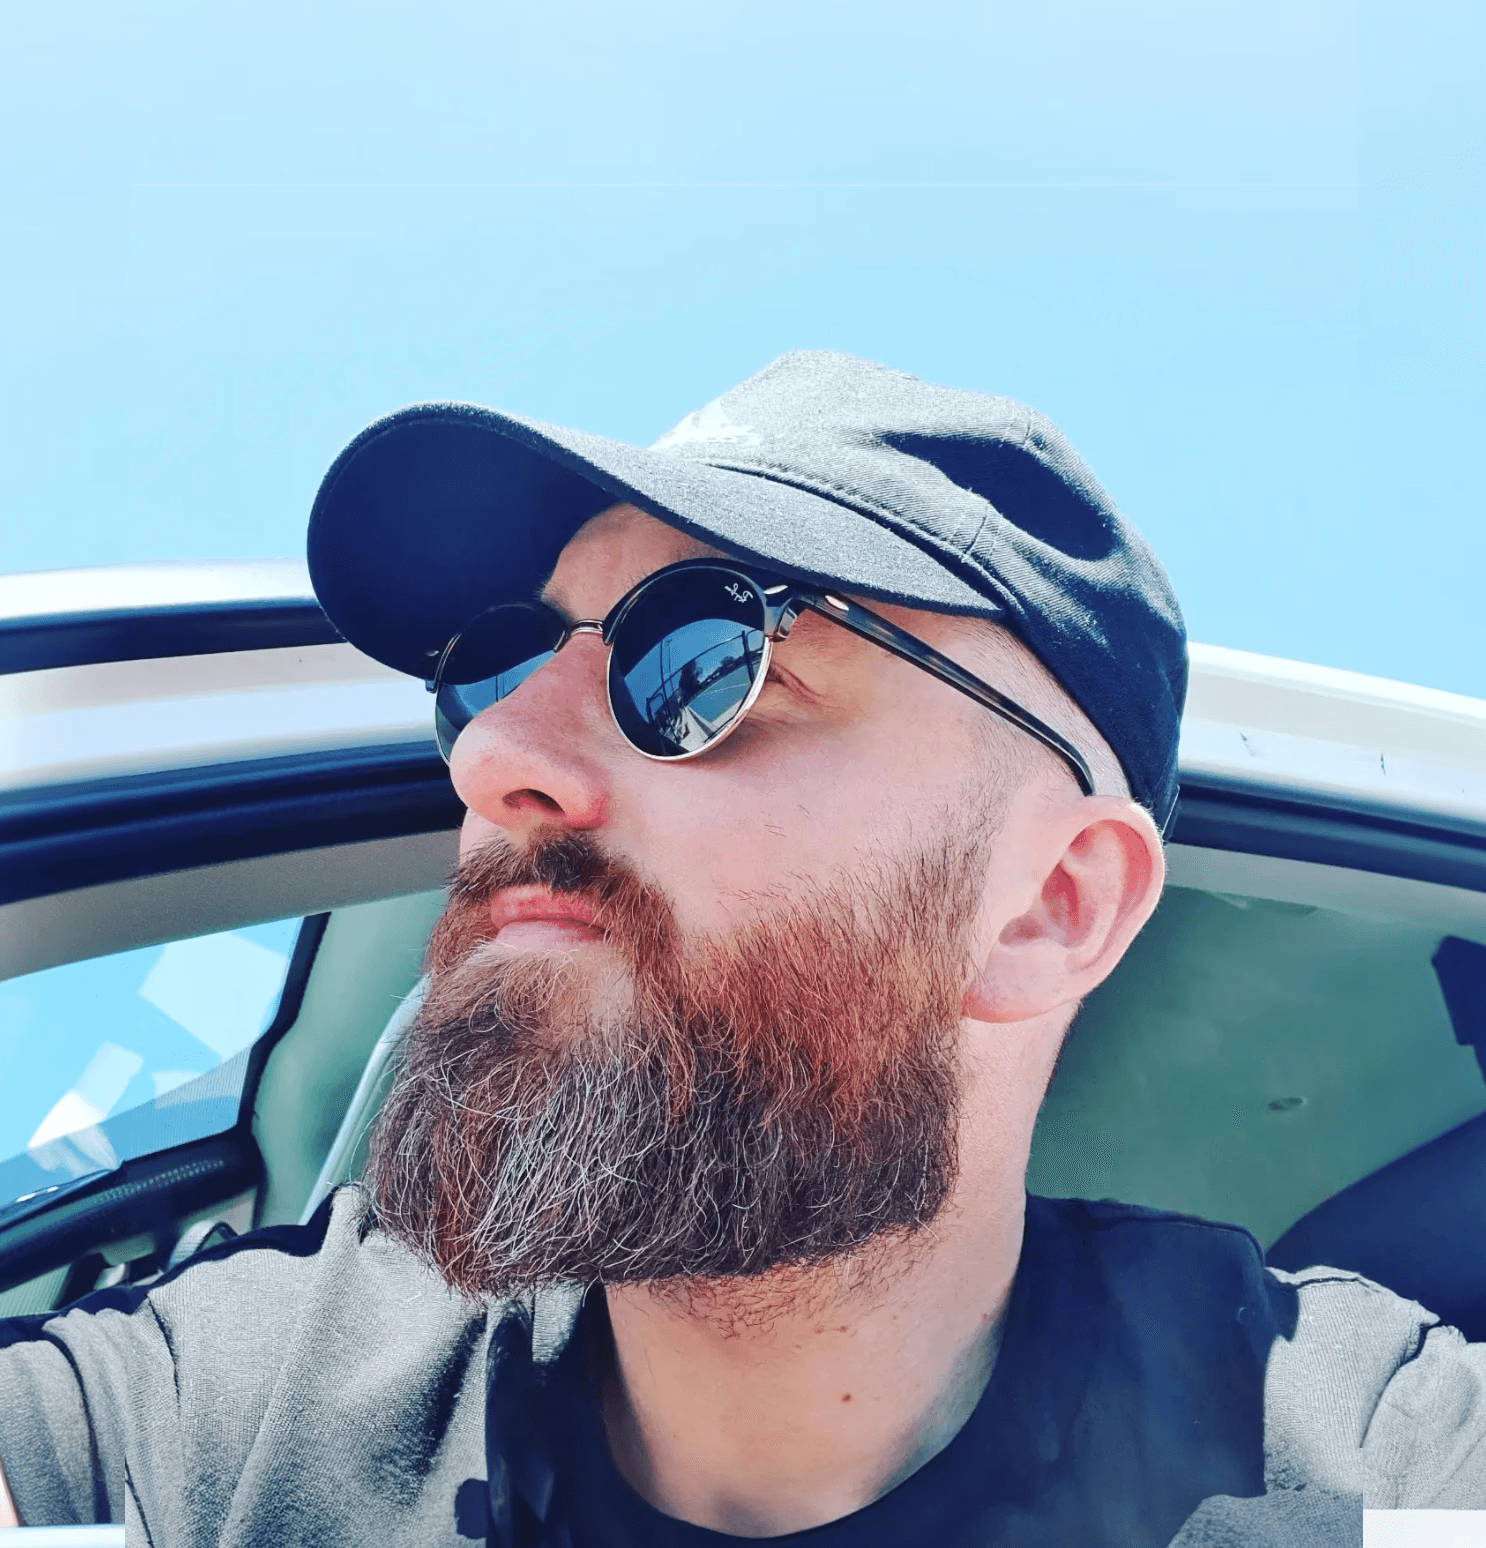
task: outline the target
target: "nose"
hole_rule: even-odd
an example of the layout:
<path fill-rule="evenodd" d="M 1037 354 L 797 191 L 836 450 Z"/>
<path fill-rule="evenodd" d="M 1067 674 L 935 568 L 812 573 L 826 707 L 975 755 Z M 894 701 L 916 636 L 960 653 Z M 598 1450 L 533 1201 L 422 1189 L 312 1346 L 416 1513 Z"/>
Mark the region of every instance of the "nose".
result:
<path fill-rule="evenodd" d="M 610 794 L 607 766 L 620 740 L 609 713 L 605 685 L 606 653 L 600 640 L 584 632 L 571 637 L 558 654 L 524 681 L 513 693 L 484 710 L 459 736 L 450 755 L 450 774 L 457 793 L 473 815 L 502 830 L 519 845 L 528 841 L 538 829 L 592 829 L 602 826 L 608 818 Z"/>

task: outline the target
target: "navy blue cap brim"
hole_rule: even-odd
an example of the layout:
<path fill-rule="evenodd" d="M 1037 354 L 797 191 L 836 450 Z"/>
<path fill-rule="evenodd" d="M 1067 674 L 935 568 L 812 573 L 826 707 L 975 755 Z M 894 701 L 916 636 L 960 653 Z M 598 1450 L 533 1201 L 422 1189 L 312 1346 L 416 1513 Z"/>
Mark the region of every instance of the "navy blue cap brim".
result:
<path fill-rule="evenodd" d="M 629 503 L 715 547 L 794 577 L 913 607 L 985 617 L 1003 616 L 980 575 L 978 586 L 957 573 L 963 554 L 894 530 L 868 508 L 760 471 L 730 468 L 464 404 L 436 403 L 406 408 L 368 426 L 338 457 L 321 484 L 310 519 L 307 559 L 317 596 L 336 628 L 359 649 L 396 670 L 427 679 L 442 648 L 476 613 L 495 604 L 535 596 L 571 536 L 593 515 L 615 503 Z"/>

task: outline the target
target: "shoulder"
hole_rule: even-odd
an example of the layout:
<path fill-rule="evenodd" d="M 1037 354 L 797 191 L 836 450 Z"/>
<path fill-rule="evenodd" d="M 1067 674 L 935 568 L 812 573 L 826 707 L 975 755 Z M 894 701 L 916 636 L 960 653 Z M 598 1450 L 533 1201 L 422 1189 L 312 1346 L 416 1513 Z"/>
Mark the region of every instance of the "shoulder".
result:
<path fill-rule="evenodd" d="M 1271 1282 L 1295 1297 L 1294 1332 L 1274 1343 L 1266 1376 L 1266 1468 L 1274 1484 L 1312 1483 L 1363 1494 L 1369 1508 L 1486 1508 L 1486 1344 L 1471 1344 L 1420 1305 L 1354 1273 L 1319 1266 L 1296 1273 L 1267 1269 Z"/>
<path fill-rule="evenodd" d="M 1220 1321 L 1241 1323 L 1262 1370 L 1265 1471 L 1272 1489 L 1318 1488 L 1344 1496 L 1361 1494 L 1370 1508 L 1486 1509 L 1486 1344 L 1471 1344 L 1427 1309 L 1355 1273 L 1324 1267 L 1290 1273 L 1265 1266 L 1259 1242 L 1243 1228 L 1123 1203 L 1028 1198 L 1028 1240 L 1040 1253 L 1080 1252 L 1096 1268 L 1106 1293 L 1136 1316 L 1205 1334 Z"/>
<path fill-rule="evenodd" d="M 1028 1196 L 1026 1217 L 1027 1249 L 1034 1254 L 1075 1253 L 1097 1268 L 1107 1287 L 1119 1293 L 1156 1296 L 1179 1287 L 1200 1292 L 1198 1300 L 1239 1296 L 1239 1302 L 1258 1303 L 1266 1297 L 1262 1248 L 1245 1228 L 1173 1212 L 1109 1200 L 1053 1199 Z"/>
<path fill-rule="evenodd" d="M 251 1323 L 280 1348 L 296 1333 L 311 1333 L 321 1345 L 344 1341 L 348 1353 L 369 1348 L 382 1334 L 405 1346 L 429 1339 L 443 1343 L 463 1324 L 483 1321 L 487 1310 L 460 1298 L 426 1265 L 369 1223 L 363 1194 L 355 1186 L 338 1189 L 308 1223 L 253 1232 L 203 1252 L 144 1291 L 151 1316 L 171 1328 L 211 1327 L 240 1338 Z"/>
<path fill-rule="evenodd" d="M 149 1286 L 100 1291 L 57 1313 L 0 1324 L 0 1441 L 22 1511 L 43 1519 L 110 1519 L 125 1475 L 158 1541 L 192 1539 L 229 1516 L 258 1523 L 243 1541 L 304 1541 L 303 1523 L 328 1508 L 320 1474 L 336 1478 L 338 1541 L 402 1540 L 391 1524 L 423 1522 L 426 1502 L 437 1495 L 440 1519 L 453 1512 L 458 1486 L 483 1468 L 483 1420 L 489 1321 L 500 1308 L 464 1301 L 412 1255 L 368 1225 L 358 1190 L 344 1188 L 306 1225 L 261 1230 L 211 1248 Z"/>
<path fill-rule="evenodd" d="M 410 1253 L 368 1225 L 363 1197 L 355 1187 L 338 1189 L 307 1224 L 265 1228 L 215 1245 L 148 1285 L 98 1291 L 57 1312 L 0 1323 L 0 1347 L 38 1339 L 79 1349 L 89 1346 L 123 1358 L 130 1349 L 160 1348 L 178 1369 L 200 1359 L 222 1374 L 232 1368 L 264 1378 L 300 1344 L 314 1344 L 325 1360 L 365 1358 L 384 1338 L 405 1349 L 449 1344 L 469 1325 L 483 1326 L 489 1309 L 460 1299 Z"/>
<path fill-rule="evenodd" d="M 1055 1218 L 1065 1228 L 1100 1234 L 1129 1232 L 1152 1241 L 1162 1234 L 1174 1240 L 1208 1240 L 1257 1257 L 1262 1256 L 1262 1250 L 1253 1235 L 1243 1227 L 1162 1209 L 1126 1203 L 1117 1200 L 1057 1199 L 1028 1196 L 1029 1217 Z"/>

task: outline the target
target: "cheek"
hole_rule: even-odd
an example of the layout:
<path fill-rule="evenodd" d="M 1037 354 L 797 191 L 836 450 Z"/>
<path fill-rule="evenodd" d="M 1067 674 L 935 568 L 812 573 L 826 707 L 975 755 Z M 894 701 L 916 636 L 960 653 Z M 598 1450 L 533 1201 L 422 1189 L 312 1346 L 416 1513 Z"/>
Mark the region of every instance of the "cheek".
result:
<path fill-rule="evenodd" d="M 621 841 L 668 893 L 684 935 L 728 929 L 756 918 L 769 905 L 759 895 L 796 896 L 803 882 L 858 864 L 866 848 L 900 844 L 911 815 L 903 803 L 904 777 L 895 769 L 884 770 L 849 734 L 810 745 L 748 752 L 725 765 L 675 770 L 671 779 L 626 803 L 634 824 Z"/>

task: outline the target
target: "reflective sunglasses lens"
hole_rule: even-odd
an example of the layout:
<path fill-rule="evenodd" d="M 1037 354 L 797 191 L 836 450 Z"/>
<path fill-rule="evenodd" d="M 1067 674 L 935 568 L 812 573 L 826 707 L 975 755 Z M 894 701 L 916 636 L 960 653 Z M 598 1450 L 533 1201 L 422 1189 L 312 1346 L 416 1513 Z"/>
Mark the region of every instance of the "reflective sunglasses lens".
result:
<path fill-rule="evenodd" d="M 475 618 L 461 633 L 440 665 L 435 692 L 435 729 L 445 757 L 450 756 L 455 738 L 478 714 L 511 692 L 554 655 L 563 633 L 563 623 L 554 611 L 533 605 L 515 604 L 491 609 Z"/>
<path fill-rule="evenodd" d="M 610 700 L 619 727 L 635 747 L 653 757 L 674 758 L 704 749 L 731 725 L 747 703 L 762 665 L 765 645 L 765 603 L 753 584 L 730 570 L 697 568 L 654 581 L 636 596 L 614 631 L 608 670 Z"/>

